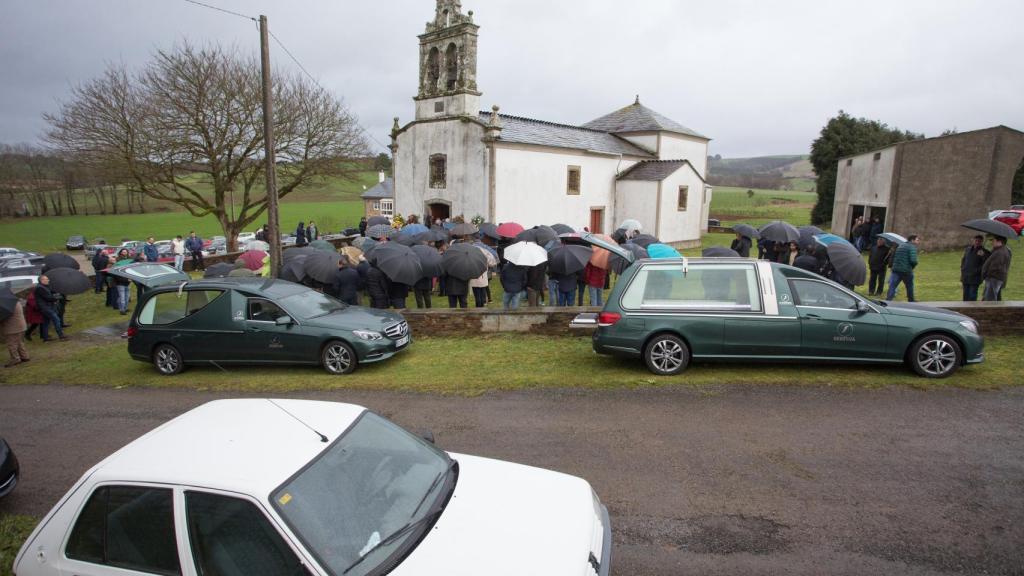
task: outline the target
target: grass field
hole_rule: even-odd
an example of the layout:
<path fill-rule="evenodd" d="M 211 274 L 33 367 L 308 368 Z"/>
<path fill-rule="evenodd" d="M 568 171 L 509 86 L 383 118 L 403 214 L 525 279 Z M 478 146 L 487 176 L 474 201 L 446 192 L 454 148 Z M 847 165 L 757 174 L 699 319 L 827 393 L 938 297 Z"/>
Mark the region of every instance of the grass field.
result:
<path fill-rule="evenodd" d="M 774 220 L 784 220 L 796 226 L 810 224 L 810 213 L 816 200 L 816 194 L 809 192 L 788 191 L 753 189 L 753 196 L 749 196 L 746 188 L 724 187 L 714 187 L 709 217 L 720 219 L 724 226 L 742 222 L 758 225 Z"/>
<path fill-rule="evenodd" d="M 0 514 L 0 576 L 8 576 L 12 574 L 12 566 L 15 557 L 22 544 L 26 540 L 37 523 L 39 519 L 32 516 Z"/>

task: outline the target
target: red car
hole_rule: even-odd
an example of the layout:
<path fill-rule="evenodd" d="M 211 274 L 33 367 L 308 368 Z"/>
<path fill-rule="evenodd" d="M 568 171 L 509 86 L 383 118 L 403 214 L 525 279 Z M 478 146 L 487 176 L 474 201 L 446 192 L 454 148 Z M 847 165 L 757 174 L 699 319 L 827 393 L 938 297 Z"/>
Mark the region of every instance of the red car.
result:
<path fill-rule="evenodd" d="M 1002 222 L 1008 225 L 1019 235 L 1022 233 L 1022 229 L 1024 229 L 1024 210 L 1005 210 L 996 215 L 993 219 L 997 221 Z"/>

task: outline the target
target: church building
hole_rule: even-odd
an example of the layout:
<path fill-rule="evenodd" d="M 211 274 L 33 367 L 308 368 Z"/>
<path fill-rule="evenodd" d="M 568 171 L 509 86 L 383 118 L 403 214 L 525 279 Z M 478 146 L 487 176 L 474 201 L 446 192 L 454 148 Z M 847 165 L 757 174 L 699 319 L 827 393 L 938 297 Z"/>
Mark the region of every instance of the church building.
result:
<path fill-rule="evenodd" d="M 473 11 L 463 14 L 460 0 L 437 0 L 436 15 L 420 36 L 419 87 L 415 102 L 415 119 L 402 127 L 397 117 L 391 134 L 394 165 L 394 211 L 403 215 L 417 214 L 428 221 L 461 215 L 468 221 L 478 216 L 493 223 L 513 221 L 529 227 L 540 224 L 564 223 L 578 229 L 609 233 L 624 219 L 638 219 L 645 232 L 656 236 L 664 242 L 683 247 L 699 245 L 701 232 L 706 230 L 712 190 L 706 182 L 708 138 L 644 106 L 639 101 L 579 126 L 545 121 L 500 112 L 498 106 L 480 112 L 481 92 L 476 80 L 478 27 L 473 21 Z"/>

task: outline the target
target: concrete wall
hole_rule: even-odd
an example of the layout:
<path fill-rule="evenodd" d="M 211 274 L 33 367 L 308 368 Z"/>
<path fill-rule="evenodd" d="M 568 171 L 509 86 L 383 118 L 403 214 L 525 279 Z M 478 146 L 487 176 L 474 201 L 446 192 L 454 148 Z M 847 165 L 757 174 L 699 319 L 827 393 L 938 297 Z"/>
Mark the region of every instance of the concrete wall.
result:
<path fill-rule="evenodd" d="M 707 176 L 707 160 L 708 142 L 705 140 L 662 131 L 660 135 L 660 147 L 658 151 L 658 158 L 664 160 L 687 159 L 705 180 Z"/>
<path fill-rule="evenodd" d="M 664 243 L 689 247 L 699 244 L 702 224 L 702 218 L 705 213 L 703 200 L 704 182 L 688 167 L 684 166 L 660 183 L 662 187 L 660 219 L 655 234 Z M 679 186 L 688 186 L 688 199 L 686 211 L 678 210 Z M 703 223 L 706 226 L 706 217 Z"/>
<path fill-rule="evenodd" d="M 897 145 L 881 150 L 870 152 L 846 159 L 840 159 L 838 165 L 832 223 L 831 228 L 834 233 L 846 238 L 850 231 L 852 205 L 861 205 L 888 208 L 890 199 L 897 154 Z M 892 230 L 886 221 L 886 230 Z M 876 161 L 875 154 L 879 156 Z"/>
<path fill-rule="evenodd" d="M 395 211 L 405 216 L 412 214 L 425 214 L 427 201 L 438 199 L 450 203 L 452 216 L 463 214 L 468 219 L 476 215 L 488 216 L 488 151 L 482 140 L 484 134 L 483 127 L 476 122 L 455 118 L 445 120 L 415 123 L 397 137 L 398 148 L 394 160 L 395 186 Z M 447 180 L 445 189 L 434 189 L 429 186 L 429 161 L 431 154 L 447 154 Z"/>
<path fill-rule="evenodd" d="M 657 154 L 658 144 L 658 132 L 644 132 L 646 133 L 624 134 L 620 136 L 625 139 L 653 153 Z"/>
<path fill-rule="evenodd" d="M 656 226 L 657 196 L 658 182 L 634 180 L 621 180 L 617 182 L 615 225 L 627 219 L 634 219 L 640 222 L 644 233 L 654 234 Z"/>

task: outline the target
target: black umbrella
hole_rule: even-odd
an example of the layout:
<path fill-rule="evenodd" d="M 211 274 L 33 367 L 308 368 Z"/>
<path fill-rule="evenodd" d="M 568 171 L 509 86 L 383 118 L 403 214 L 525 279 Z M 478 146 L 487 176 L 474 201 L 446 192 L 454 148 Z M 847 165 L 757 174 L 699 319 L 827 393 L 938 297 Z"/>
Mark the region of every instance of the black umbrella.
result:
<path fill-rule="evenodd" d="M 470 244 L 462 243 L 454 243 L 444 254 L 442 260 L 442 266 L 446 274 L 461 280 L 469 280 L 480 277 L 487 268 L 487 258 L 480 249 Z"/>
<path fill-rule="evenodd" d="M 592 253 L 592 249 L 586 246 L 572 245 L 562 245 L 549 252 L 549 268 L 553 273 L 566 275 L 573 274 L 582 270 L 590 260 Z"/>
<path fill-rule="evenodd" d="M 544 246 L 553 240 L 557 239 L 559 235 L 557 231 L 552 227 L 546 226 L 537 226 L 533 228 L 525 230 L 516 235 L 515 242 L 532 242 Z"/>
<path fill-rule="evenodd" d="M 298 257 L 304 257 L 317 251 L 314 247 L 294 247 L 283 251 L 282 257 L 285 262 Z"/>
<path fill-rule="evenodd" d="M 306 275 L 304 267 L 304 262 L 308 255 L 302 255 L 285 261 L 282 265 L 279 274 L 280 279 L 296 283 L 300 283 L 305 279 Z"/>
<path fill-rule="evenodd" d="M 816 226 L 810 225 L 807 225 L 798 227 L 799 237 L 798 244 L 801 248 L 808 249 L 809 247 L 813 247 L 815 235 L 824 234 L 825 232 Z"/>
<path fill-rule="evenodd" d="M 501 235 L 497 231 L 497 225 L 490 223 L 482 223 L 479 227 L 480 234 L 481 233 L 496 240 L 501 240 Z"/>
<path fill-rule="evenodd" d="M 367 222 L 367 226 L 370 227 L 377 225 L 385 225 L 389 227 L 391 226 L 391 222 L 390 218 L 383 216 L 374 216 L 369 218 Z"/>
<path fill-rule="evenodd" d="M 446 241 L 450 238 L 446 230 L 436 228 L 415 235 L 414 237 L 417 243 Z"/>
<path fill-rule="evenodd" d="M 630 242 L 639 246 L 646 249 L 650 244 L 660 243 L 660 240 L 655 237 L 651 235 L 645 234 L 639 234 L 631 239 Z"/>
<path fill-rule="evenodd" d="M 847 242 L 832 242 L 826 248 L 831 265 L 848 283 L 855 286 L 865 284 L 867 277 L 867 269 L 866 264 L 859 250 Z"/>
<path fill-rule="evenodd" d="M 1019 235 L 1008 225 L 999 221 L 987 219 L 975 219 L 963 223 L 960 226 L 973 230 L 1009 239 L 1018 239 Z"/>
<path fill-rule="evenodd" d="M 4 321 L 11 317 L 14 311 L 18 301 L 17 297 L 11 290 L 9 286 L 5 285 L 0 290 L 0 322 Z"/>
<path fill-rule="evenodd" d="M 577 232 L 571 227 L 564 224 L 558 223 L 550 226 L 551 229 L 555 231 L 557 235 Z"/>
<path fill-rule="evenodd" d="M 401 234 L 390 243 L 396 243 L 408 247 L 421 243 L 420 239 L 418 241 L 419 234 Z"/>
<path fill-rule="evenodd" d="M 81 271 L 69 268 L 56 268 L 46 272 L 46 276 L 50 279 L 50 285 L 51 289 L 62 294 L 69 295 L 81 294 L 93 288 L 93 284 L 85 274 Z"/>
<path fill-rule="evenodd" d="M 76 270 L 80 270 L 80 265 L 78 261 L 69 255 L 61 253 L 53 253 L 46 255 L 43 259 L 42 264 L 44 272 L 55 269 L 64 268 L 68 268 Z"/>
<path fill-rule="evenodd" d="M 633 257 L 632 261 L 625 259 L 614 252 L 609 256 L 609 266 L 611 270 L 620 275 L 631 265 L 633 261 L 648 258 L 648 254 L 645 248 L 635 244 L 629 243 L 619 245 L 623 249 L 632 253 Z"/>
<path fill-rule="evenodd" d="M 412 249 L 397 242 L 388 242 L 375 247 L 368 258 L 370 262 L 379 268 L 391 281 L 411 286 L 423 277 L 422 265 L 420 259 Z"/>
<path fill-rule="evenodd" d="M 303 268 L 307 277 L 322 283 L 329 283 L 338 269 L 338 263 L 341 255 L 335 252 L 318 251 L 307 256 L 303 262 Z"/>
<path fill-rule="evenodd" d="M 476 234 L 479 230 L 476 226 L 470 223 L 462 222 L 464 223 L 459 223 L 454 226 L 451 231 L 451 236 L 466 236 Z"/>
<path fill-rule="evenodd" d="M 764 225 L 760 229 L 761 237 L 767 240 L 784 243 L 800 241 L 800 233 L 797 228 L 786 222 L 777 220 Z"/>
<path fill-rule="evenodd" d="M 204 278 L 219 278 L 226 277 L 231 271 L 235 269 L 234 265 L 232 264 L 221 262 L 222 263 L 217 263 L 207 267 L 204 273 Z"/>
<path fill-rule="evenodd" d="M 349 236 L 359 235 L 359 231 L 358 228 L 353 228 L 349 227 L 351 228 L 345 228 L 342 232 L 344 235 Z"/>
<path fill-rule="evenodd" d="M 228 273 L 228 277 L 254 277 L 258 276 L 258 273 L 254 271 L 244 267 L 240 268 L 237 268 Z"/>
<path fill-rule="evenodd" d="M 419 259 L 422 267 L 423 277 L 431 278 L 443 275 L 442 256 L 438 250 L 430 246 L 421 244 L 412 247 L 412 251 Z"/>
<path fill-rule="evenodd" d="M 742 236 L 753 239 L 756 239 L 760 237 L 760 232 L 754 227 L 748 224 L 742 223 L 740 224 L 732 225 L 732 230 L 736 233 L 738 233 Z"/>
<path fill-rule="evenodd" d="M 732 249 L 721 246 L 714 246 L 702 250 L 702 257 L 715 258 L 731 257 L 736 258 L 740 257 L 740 254 Z"/>

